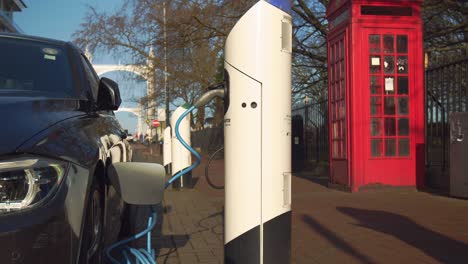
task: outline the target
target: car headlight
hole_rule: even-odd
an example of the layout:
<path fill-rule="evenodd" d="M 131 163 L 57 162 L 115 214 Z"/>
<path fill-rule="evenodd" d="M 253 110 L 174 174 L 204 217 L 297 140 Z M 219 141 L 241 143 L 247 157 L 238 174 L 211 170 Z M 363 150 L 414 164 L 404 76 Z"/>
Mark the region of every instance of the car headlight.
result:
<path fill-rule="evenodd" d="M 0 213 L 10 211 L 23 209 L 38 203 L 53 194 L 58 187 L 66 172 L 67 166 L 66 162 L 44 158 L 30 157 L 29 156 L 8 160 L 0 160 Z"/>

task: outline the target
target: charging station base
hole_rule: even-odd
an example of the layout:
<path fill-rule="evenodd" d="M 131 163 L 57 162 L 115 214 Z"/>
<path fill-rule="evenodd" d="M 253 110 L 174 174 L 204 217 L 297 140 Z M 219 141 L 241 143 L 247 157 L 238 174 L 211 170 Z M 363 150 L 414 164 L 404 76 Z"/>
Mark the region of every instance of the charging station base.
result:
<path fill-rule="evenodd" d="M 172 183 L 172 189 L 178 190 L 183 189 L 191 189 L 192 187 L 192 172 L 188 172 Z M 176 175 L 178 173 L 177 171 Z"/>

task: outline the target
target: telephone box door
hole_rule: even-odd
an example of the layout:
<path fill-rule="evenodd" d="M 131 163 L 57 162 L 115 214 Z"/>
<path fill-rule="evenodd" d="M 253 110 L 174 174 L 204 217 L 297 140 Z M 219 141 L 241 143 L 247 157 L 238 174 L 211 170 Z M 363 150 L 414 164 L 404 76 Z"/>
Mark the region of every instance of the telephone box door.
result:
<path fill-rule="evenodd" d="M 366 163 L 365 175 L 363 184 L 378 183 L 393 185 L 408 185 L 412 186 L 416 185 L 415 172 L 415 139 L 412 131 L 415 126 L 414 105 L 412 101 L 415 92 L 423 91 L 423 87 L 415 87 L 414 68 L 415 63 L 413 54 L 416 52 L 411 44 L 415 37 L 412 30 L 378 29 L 365 29 L 363 33 L 362 43 L 364 48 L 362 65 L 367 66 L 363 71 L 363 84 L 367 87 L 361 87 L 366 104 L 363 123 L 368 125 L 367 131 L 363 134 L 367 135 L 366 143 L 362 145 L 367 147 L 367 155 L 368 159 Z"/>

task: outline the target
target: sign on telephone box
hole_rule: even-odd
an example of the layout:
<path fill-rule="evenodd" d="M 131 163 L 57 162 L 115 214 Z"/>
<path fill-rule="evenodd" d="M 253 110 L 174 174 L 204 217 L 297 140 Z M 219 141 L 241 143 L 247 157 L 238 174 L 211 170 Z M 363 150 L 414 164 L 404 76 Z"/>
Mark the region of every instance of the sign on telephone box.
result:
<path fill-rule="evenodd" d="M 421 9 L 422 0 L 377 0 L 373 1 L 353 0 L 331 0 L 327 8 L 329 31 L 327 38 L 328 53 L 329 99 L 330 179 L 331 184 L 346 188 L 351 191 L 357 191 L 363 186 L 376 184 L 396 186 L 423 187 L 425 180 L 425 133 L 424 80 L 423 82 L 424 66 Z"/>

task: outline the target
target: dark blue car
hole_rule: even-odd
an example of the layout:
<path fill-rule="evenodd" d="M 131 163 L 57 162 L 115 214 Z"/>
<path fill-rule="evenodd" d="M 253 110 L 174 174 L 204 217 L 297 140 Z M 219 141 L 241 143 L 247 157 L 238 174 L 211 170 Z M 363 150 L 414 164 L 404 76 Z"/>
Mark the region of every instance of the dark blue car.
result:
<path fill-rule="evenodd" d="M 122 222 L 128 221 L 126 206 L 106 177 L 106 169 L 111 163 L 131 161 L 131 150 L 126 140 L 127 136 L 114 115 L 113 110 L 117 110 L 121 101 L 117 84 L 110 79 L 98 77 L 89 62 L 80 50 L 71 43 L 28 36 L 4 34 L 0 33 L 0 243 L 0 263 L 102 263 L 104 249 L 122 235 Z"/>

